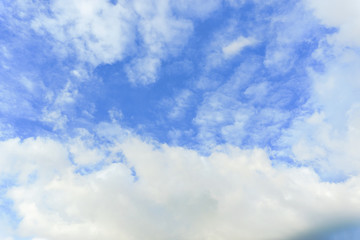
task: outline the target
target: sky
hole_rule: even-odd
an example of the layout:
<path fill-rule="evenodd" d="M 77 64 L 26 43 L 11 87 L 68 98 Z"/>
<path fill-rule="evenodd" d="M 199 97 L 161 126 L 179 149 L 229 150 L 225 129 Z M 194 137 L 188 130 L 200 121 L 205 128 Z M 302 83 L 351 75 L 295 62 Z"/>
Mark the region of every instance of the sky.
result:
<path fill-rule="evenodd" d="M 98 239 L 117 240 L 160 239 L 199 240 L 266 239 L 287 240 L 347 240 L 360 239 L 360 2 L 355 0 L 77 0 L 0 0 L 0 240 L 93 240 Z"/>

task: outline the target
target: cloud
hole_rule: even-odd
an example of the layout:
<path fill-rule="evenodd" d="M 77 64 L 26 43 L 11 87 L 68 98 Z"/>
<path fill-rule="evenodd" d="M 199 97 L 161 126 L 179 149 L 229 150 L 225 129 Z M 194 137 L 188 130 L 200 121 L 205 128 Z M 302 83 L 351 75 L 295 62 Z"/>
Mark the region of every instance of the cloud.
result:
<path fill-rule="evenodd" d="M 80 85 L 80 81 L 78 79 L 74 79 L 71 81 L 69 79 L 62 89 L 52 91 L 48 88 L 46 97 L 47 103 L 42 110 L 41 121 L 52 126 L 54 130 L 64 129 L 67 124 L 68 120 L 68 116 L 71 108 L 75 105 L 77 99 L 79 99 L 79 91 L 78 89 Z M 74 75 L 78 78 L 77 74 Z M 71 72 L 74 73 L 74 71 Z"/>
<path fill-rule="evenodd" d="M 147 84 L 155 82 L 157 78 L 157 74 L 163 60 L 172 55 L 175 55 L 186 43 L 193 29 L 192 22 L 183 18 L 177 18 L 173 15 L 171 7 L 168 1 L 164 0 L 160 1 L 153 1 L 150 3 L 147 1 L 139 0 L 134 2 L 134 10 L 139 17 L 136 24 L 137 30 L 141 37 L 140 39 L 141 45 L 140 45 L 142 52 L 139 56 L 135 56 L 134 60 L 129 64 L 127 65 L 126 70 L 129 80 L 134 83 Z"/>
<path fill-rule="evenodd" d="M 358 123 L 360 120 L 358 115 L 360 100 L 359 94 L 360 88 L 358 74 L 358 66 L 360 59 L 351 49 L 338 55 L 331 55 L 331 57 L 322 56 L 321 59 L 324 63 L 325 67 L 324 71 L 320 72 L 309 70 L 309 74 L 313 82 L 312 94 L 304 108 L 305 114 L 298 116 L 288 131 L 285 131 L 283 143 L 281 140 L 281 145 L 285 146 L 290 144 L 295 158 L 300 162 L 317 167 L 322 176 L 326 179 L 342 179 L 358 173 L 359 154 L 354 144 L 360 140 L 359 131 L 360 127 Z M 320 51 L 325 50 L 321 46 Z"/>
<path fill-rule="evenodd" d="M 319 0 L 312 1 L 304 0 L 305 4 L 313 11 L 315 16 L 319 18 L 323 24 L 329 27 L 334 27 L 338 28 L 338 32 L 332 35 L 330 41 L 334 41 L 334 42 L 349 46 L 360 46 L 360 15 L 359 17 L 360 6 L 359 2 L 355 0 L 349 0 L 345 1 L 333 0 L 329 1 Z"/>
<path fill-rule="evenodd" d="M 3 123 L 4 120 L 1 120 L 0 123 L 0 139 L 5 139 L 9 138 L 14 135 L 14 126 L 10 125 L 12 124 L 6 123 L 8 124 Z"/>
<path fill-rule="evenodd" d="M 102 63 L 111 63 L 115 61 L 120 60 L 127 54 L 127 50 L 134 38 L 134 31 L 130 23 L 134 20 L 134 12 L 128 11 L 126 7 L 121 4 L 112 4 L 108 1 L 97 0 L 92 2 L 82 1 L 51 1 L 48 6 L 41 6 L 43 11 L 32 20 L 32 27 L 40 33 L 49 33 L 51 37 L 55 40 L 55 51 L 68 55 L 72 55 L 74 50 L 79 60 L 88 62 L 96 66 Z"/>
<path fill-rule="evenodd" d="M 108 111 L 109 115 L 110 118 L 113 123 L 120 121 L 124 117 L 123 113 L 119 110 L 115 108 L 112 108 L 112 109 Z"/>
<path fill-rule="evenodd" d="M 163 60 L 174 54 L 186 44 L 188 36 L 192 33 L 192 21 L 174 16 L 172 6 L 167 0 L 150 2 L 139 0 L 131 2 L 119 1 L 115 4 L 105 0 L 97 0 L 92 2 L 82 1 L 52 1 L 48 4 L 24 7 L 20 4 L 17 6 L 25 11 L 34 8 L 41 9 L 32 16 L 31 27 L 38 33 L 43 35 L 54 45 L 53 50 L 61 57 L 74 57 L 81 62 L 95 67 L 101 64 L 111 64 L 119 61 L 123 61 L 125 57 L 129 57 L 133 60 L 125 67 L 130 82 L 137 84 L 148 84 L 156 81 L 159 68 Z"/>
<path fill-rule="evenodd" d="M 214 70 L 219 69 L 227 65 L 231 65 L 231 60 L 243 50 L 244 48 L 256 45 L 258 42 L 258 28 L 245 35 L 250 35 L 249 37 L 245 37 L 243 33 L 239 34 L 242 30 L 240 25 L 241 23 L 237 19 L 231 18 L 227 20 L 226 25 L 216 29 L 209 39 L 205 40 L 207 44 L 203 46 L 203 51 L 205 55 L 203 71 L 205 73 L 209 73 Z"/>
<path fill-rule="evenodd" d="M 261 59 L 257 58 L 250 58 L 236 68 L 230 77 L 214 90 L 205 93 L 202 101 L 197 110 L 196 115 L 193 121 L 198 130 L 197 138 L 204 151 L 209 147 L 224 142 L 238 146 L 264 146 L 280 134 L 280 129 L 292 118 L 291 114 L 287 109 L 293 95 L 291 89 L 280 86 L 275 83 L 264 81 L 262 76 L 257 75 L 261 68 Z"/>
<path fill-rule="evenodd" d="M 157 78 L 157 74 L 161 65 L 161 63 L 160 59 L 151 57 L 149 56 L 150 57 L 138 58 L 134 60 L 129 64 L 125 68 L 129 81 L 135 84 L 141 84 L 146 85 L 155 82 Z"/>
<path fill-rule="evenodd" d="M 79 83 L 89 79 L 85 66 L 80 63 L 65 63 L 55 55 L 52 50 L 54 43 L 49 41 L 48 36 L 45 37 L 37 35 L 30 27 L 30 23 L 34 18 L 35 15 L 44 10 L 42 5 L 29 1 L 13 1 L 5 4 L 4 19 L 1 23 L 4 28 L 4 37 L 0 44 L 4 50 L 0 60 L 4 65 L 0 67 L 1 77 L 1 95 L 3 100 L 0 107 L 0 112 L 8 117 L 2 119 L 3 125 L 13 124 L 13 122 L 18 122 L 13 137 L 17 131 L 23 133 L 28 131 L 21 128 L 28 121 L 37 126 L 44 124 L 49 124 L 56 129 L 62 129 L 66 124 L 69 113 L 73 106 L 77 104 L 78 92 Z"/>
<path fill-rule="evenodd" d="M 300 3 L 282 4 L 274 1 L 265 6 L 262 2 L 258 1 L 254 3 L 251 24 L 241 19 L 227 18 L 226 25 L 216 30 L 204 51 L 206 55 L 197 85 L 200 89 L 204 91 L 202 103 L 198 106 L 196 116 L 193 121 L 198 130 L 197 136 L 201 146 L 212 146 L 218 143 L 225 142 L 240 146 L 261 146 L 270 145 L 282 134 L 280 129 L 285 128 L 289 124 L 309 95 L 309 82 L 306 77 L 307 58 L 316 47 L 317 41 L 326 34 L 309 11 L 304 10 L 304 6 Z M 240 52 L 249 46 L 254 46 L 254 52 L 247 52 L 246 56 Z M 269 6 L 279 10 L 269 13 Z M 259 54 L 260 49 L 265 49 L 265 54 Z M 284 76 L 288 73 L 293 77 Z"/>
<path fill-rule="evenodd" d="M 88 112 L 81 105 L 81 86 L 96 66 L 122 61 L 129 81 L 135 85 L 156 83 L 161 65 L 171 57 L 178 56 L 196 27 L 192 18 L 203 20 L 211 15 L 222 2 L 210 0 L 202 9 L 203 1 L 193 1 L 194 8 L 184 1 L 118 1 L 114 3 L 98 0 L 86 2 L 82 0 L 76 2 L 56 0 L 41 4 L 31 1 L 18 1 L 0 12 L 9 20 L 12 13 L 16 12 L 7 30 L 14 32 L 19 25 L 19 35 L 32 43 L 27 46 L 43 46 L 46 52 L 52 46 L 58 56 L 43 60 L 54 68 L 27 74 L 15 64 L 18 53 L 10 38 L 1 43 L 1 71 L 4 79 L 15 80 L 0 82 L 2 100 L 0 111 L 7 119 L 0 123 L 0 207 L 6 208 L 8 212 L 0 215 L 1 229 L 5 231 L 0 237 L 12 236 L 36 239 L 269 239 L 285 239 L 320 228 L 325 229 L 347 222 L 358 223 L 360 211 L 359 179 L 360 105 L 359 64 L 357 26 L 356 3 L 331 1 L 328 12 L 324 1 L 303 2 L 327 28 L 336 27 L 337 33 L 322 28 L 317 20 L 300 3 L 285 9 L 286 14 L 266 18 L 265 28 L 254 29 L 254 34 L 238 30 L 241 22 L 234 21 L 204 42 L 204 59 L 194 67 L 194 77 L 201 75 L 196 89 L 176 91 L 171 101 L 173 108 L 168 114 L 168 120 L 180 119 L 188 108 L 193 97 L 202 100 L 192 121 L 196 128 L 184 131 L 166 125 L 175 146 L 142 137 L 122 127 L 126 112 L 114 106 L 107 112 L 112 123 L 86 124 L 87 129 L 66 128 L 68 122 L 79 125 L 74 105 L 87 113 L 90 119 L 95 111 L 94 105 Z M 13 138 L 19 130 L 13 117 L 41 120 L 63 131 L 61 136 L 47 132 L 47 136 Z M 266 52 L 264 57 L 256 50 L 253 56 L 241 56 L 241 50 L 256 43 L 255 39 L 263 39 L 261 48 Z M 33 36 L 20 21 L 28 21 L 40 37 L 35 45 Z M 191 148 L 176 145 L 183 136 L 194 139 Z M 172 89 L 173 85 L 161 85 L 154 93 L 161 89 Z M 283 157 L 290 159 L 292 163 L 284 162 Z M 20 69 L 18 75 L 12 69 Z M 41 74 L 53 71 L 57 74 Z"/>
<path fill-rule="evenodd" d="M 358 66 L 360 62 L 360 58 L 357 47 L 356 26 L 351 24 L 358 18 L 352 12 L 359 4 L 349 1 L 342 3 L 335 1 L 326 2 L 320 1 L 306 2 L 307 7 L 311 8 L 316 16 L 328 27 L 337 27 L 338 31 L 330 31 L 319 40 L 319 44 L 310 57 L 318 64 L 311 63 L 307 64 L 307 74 L 310 81 L 310 95 L 288 129 L 284 131 L 277 145 L 285 152 L 279 153 L 283 156 L 291 156 L 297 163 L 314 167 L 324 181 L 342 181 L 350 176 L 359 175 L 359 162 L 358 151 L 354 144 L 359 141 L 359 117 L 357 113 L 359 108 L 360 98 L 358 94 L 360 90 Z M 355 35 L 348 35 L 346 28 L 351 25 Z M 283 150 L 288 147 L 288 151 Z"/>
<path fill-rule="evenodd" d="M 240 52 L 246 47 L 251 46 L 257 43 L 257 42 L 255 39 L 251 38 L 246 38 L 242 36 L 239 37 L 227 45 L 222 48 L 223 53 L 226 59 L 232 57 Z"/>
<path fill-rule="evenodd" d="M 93 139 L 90 135 L 64 143 L 44 138 L 20 140 L 10 139 L 0 143 L 1 155 L 2 173 L 17 174 L 17 184 L 7 190 L 6 196 L 13 202 L 13 210 L 21 220 L 16 231 L 18 236 L 34 238 L 53 239 L 140 239 L 144 238 L 157 239 L 179 238 L 184 239 L 284 239 L 293 235 L 333 221 L 354 219 L 360 212 L 357 190 L 360 179 L 353 177 L 342 183 L 332 184 L 320 181 L 316 173 L 310 168 L 281 165 L 273 166 L 266 153 L 262 149 L 243 150 L 228 145 L 219 146 L 207 157 L 201 156 L 195 151 L 180 147 L 171 147 L 165 144 L 142 140 L 137 136 L 131 134 L 124 138 L 107 138 L 107 143 L 94 145 L 82 141 Z M 85 174 L 79 174 L 70 159 L 70 153 L 76 152 L 76 159 L 84 159 L 91 155 L 88 151 L 98 154 L 106 153 L 107 163 L 96 170 Z M 113 124 L 106 124 L 101 127 L 102 131 L 120 127 Z M 127 160 L 120 162 L 111 160 L 120 154 Z"/>
<path fill-rule="evenodd" d="M 176 119 L 178 120 L 182 118 L 185 113 L 186 108 L 188 108 L 190 104 L 190 102 L 193 96 L 193 92 L 187 89 L 183 89 L 185 90 L 181 90 L 174 98 L 171 102 L 173 103 L 170 106 L 171 110 L 169 111 L 168 116 L 171 119 Z"/>
<path fill-rule="evenodd" d="M 317 45 L 317 40 L 323 37 L 324 31 L 310 11 L 308 11 L 302 2 L 298 2 L 287 5 L 278 5 L 280 13 L 273 14 L 270 18 L 270 22 L 265 31 L 263 30 L 261 37 L 267 40 L 264 64 L 267 68 L 274 70 L 274 74 L 283 74 L 287 72 L 292 71 L 295 67 L 299 68 L 303 61 L 307 59 L 304 55 L 311 54 L 312 49 Z"/>

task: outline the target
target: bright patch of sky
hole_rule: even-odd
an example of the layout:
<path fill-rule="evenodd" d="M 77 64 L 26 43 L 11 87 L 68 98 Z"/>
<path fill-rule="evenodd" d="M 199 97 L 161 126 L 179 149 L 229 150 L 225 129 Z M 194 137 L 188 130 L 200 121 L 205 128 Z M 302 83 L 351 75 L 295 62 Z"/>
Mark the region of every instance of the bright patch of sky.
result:
<path fill-rule="evenodd" d="M 21 239 L 253 239 L 358 239 L 360 215 L 360 77 L 360 3 L 356 0 L 267 1 L 251 0 L 137 0 L 131 1 L 87 0 L 52 0 L 48 1 L 4 0 L 0 6 L 0 239 L 12 240 Z"/>

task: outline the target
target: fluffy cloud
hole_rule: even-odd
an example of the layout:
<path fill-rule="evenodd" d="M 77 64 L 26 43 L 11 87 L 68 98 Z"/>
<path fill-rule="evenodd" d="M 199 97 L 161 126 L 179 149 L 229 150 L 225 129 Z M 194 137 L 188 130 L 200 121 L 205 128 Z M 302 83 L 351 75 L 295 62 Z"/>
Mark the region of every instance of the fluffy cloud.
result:
<path fill-rule="evenodd" d="M 35 17 L 32 23 L 32 27 L 39 32 L 47 33 L 59 44 L 56 44 L 57 51 L 63 54 L 73 54 L 67 51 L 74 50 L 80 60 L 89 62 L 95 65 L 102 63 L 111 63 L 117 60 L 121 60 L 124 56 L 128 47 L 132 42 L 134 38 L 134 31 L 131 24 L 134 20 L 134 12 L 126 10 L 128 9 L 120 3 L 115 5 L 108 1 L 97 0 L 92 2 L 84 1 L 51 1 L 48 6 L 42 6 L 43 12 Z"/>
<path fill-rule="evenodd" d="M 4 207 L 9 213 L 0 213 L 1 239 L 9 235 L 37 239 L 278 239 L 286 239 L 318 228 L 322 229 L 357 221 L 360 213 L 359 143 L 360 139 L 359 59 L 356 14 L 358 7 L 354 1 L 347 1 L 342 5 L 337 1 L 329 1 L 330 10 L 338 8 L 343 11 L 326 11 L 325 1 L 318 0 L 306 3 L 324 25 L 337 28 L 337 32 L 326 35 L 319 43 L 311 58 L 319 65 L 306 65 L 310 86 L 308 101 L 302 107 L 287 108 L 300 83 L 286 79 L 280 83 L 256 74 L 261 71 L 279 69 L 282 74 L 295 66 L 291 59 L 305 39 L 310 39 L 318 24 L 299 3 L 290 14 L 271 19 L 274 33 L 267 44 L 265 57 L 248 57 L 240 66 L 236 65 L 223 83 L 210 78 L 213 69 L 222 67 L 245 47 L 253 43 L 251 39 L 239 37 L 239 31 L 233 26 L 221 31 L 211 44 L 204 65 L 201 90 L 206 91 L 193 121 L 198 128 L 197 137 L 198 143 L 206 148 L 208 155 L 204 156 L 197 151 L 146 140 L 122 128 L 118 123 L 125 115 L 115 107 L 108 111 L 113 124 L 105 123 L 89 127 L 95 133 L 82 129 L 72 138 L 65 137 L 9 138 L 13 133 L 12 124 L 0 124 L 0 183 L 0 207 Z M 193 1 L 200 9 L 192 9 L 185 1 L 119 1 L 115 4 L 108 1 L 55 1 L 36 6 L 33 1 L 18 1 L 19 12 L 16 18 L 31 18 L 33 29 L 52 41 L 58 54 L 65 56 L 75 55 L 78 59 L 93 66 L 121 61 L 130 55 L 130 62 L 124 67 L 129 79 L 134 84 L 153 84 L 164 59 L 176 55 L 186 42 L 193 29 L 192 22 L 177 15 L 205 18 L 219 5 L 220 1 L 210 1 L 202 8 L 203 1 Z M 43 88 L 26 76 L 16 79 L 16 86 L 2 82 L 0 93 L 6 103 L 0 106 L 2 112 L 18 112 L 26 116 L 26 111 L 16 111 L 18 105 L 24 105 L 19 109 L 31 109 L 30 101 L 25 101 L 29 95 L 16 96 L 20 89 L 32 96 L 44 91 L 49 104 L 43 108 L 43 121 L 55 123 L 57 128 L 63 128 L 69 120 L 65 114 L 67 107 L 78 100 L 80 81 L 88 75 L 81 71 L 68 69 L 70 81 L 62 79 L 56 91 Z M 196 91 L 182 90 L 173 99 L 173 110 L 167 115 L 171 120 L 181 117 Z M 276 153 L 269 157 L 267 150 L 250 147 L 277 138 L 280 133 Z M 13 49 L 3 45 L 1 69 L 9 69 Z M 275 156 L 291 158 L 297 164 L 291 165 L 279 160 Z M 174 129 L 174 138 L 182 133 Z M 297 20 L 303 13 L 305 17 L 301 22 Z M 17 221 L 14 227 L 6 222 Z M 247 150 L 235 146 L 246 145 Z"/>
<path fill-rule="evenodd" d="M 281 146 L 290 146 L 291 151 L 282 154 L 289 156 L 291 152 L 295 160 L 302 164 L 314 166 L 320 174 L 323 179 L 335 181 L 342 180 L 350 176 L 359 174 L 359 153 L 355 144 L 360 141 L 359 131 L 360 127 L 358 123 L 360 120 L 358 115 L 360 100 L 359 70 L 360 56 L 357 49 L 358 44 L 357 31 L 357 15 L 352 13 L 358 11 L 358 3 L 351 1 L 342 2 L 336 1 L 305 1 L 308 7 L 312 9 L 315 15 L 328 27 L 336 27 L 337 31 L 328 33 L 320 42 L 319 47 L 312 53 L 312 58 L 322 65 L 322 70 L 317 69 L 318 65 L 309 65 L 307 73 L 311 82 L 311 96 L 303 107 L 304 113 L 299 115 L 292 125 L 284 134 L 280 141 Z M 353 35 L 349 35 L 348 27 L 352 28 Z"/>
<path fill-rule="evenodd" d="M 161 65 L 161 61 L 170 55 L 175 53 L 185 45 L 188 37 L 192 31 L 192 23 L 188 20 L 177 18 L 173 15 L 171 7 L 168 1 L 164 0 L 160 1 L 144 1 L 140 0 L 134 2 L 134 9 L 139 17 L 137 25 L 137 30 L 141 36 L 140 42 L 141 40 L 143 54 L 135 58 L 132 63 L 127 66 L 126 71 L 130 81 L 134 83 L 147 84 L 155 82 L 156 80 L 158 70 Z"/>
<path fill-rule="evenodd" d="M 47 5 L 36 6 L 41 9 L 40 14 L 34 14 L 31 27 L 38 32 L 49 36 L 55 44 L 54 49 L 61 56 L 70 56 L 75 55 L 80 61 L 91 64 L 96 67 L 100 64 L 110 64 L 124 59 L 128 55 L 134 59 L 125 69 L 131 82 L 137 84 L 148 84 L 156 81 L 157 73 L 162 61 L 172 54 L 176 53 L 186 42 L 192 31 L 192 23 L 188 20 L 173 16 L 172 5 L 167 0 L 150 2 L 139 0 L 131 2 L 119 1 L 115 4 L 105 0 L 98 0 L 90 2 L 82 1 L 52 1 Z M 181 3 L 178 7 L 183 6 Z"/>
<path fill-rule="evenodd" d="M 347 1 L 333 0 L 328 1 L 322 0 L 316 0 L 312 1 L 304 0 L 305 4 L 313 11 L 315 16 L 316 16 L 320 19 L 322 23 L 329 27 L 333 27 L 338 28 L 338 32 L 332 36 L 330 40 L 344 45 L 353 46 L 359 46 L 360 42 L 360 18 L 359 14 L 360 8 L 360 3 L 356 0 L 345 0 Z"/>
<path fill-rule="evenodd" d="M 357 175 L 360 169 L 359 162 L 360 162 L 358 149 L 355 143 L 360 141 L 359 126 L 360 119 L 358 114 L 360 101 L 359 93 L 360 89 L 358 64 L 360 63 L 360 57 L 351 50 L 346 50 L 334 56 L 334 49 L 325 49 L 332 52 L 331 57 L 324 55 L 320 55 L 325 67 L 324 71 L 318 72 L 310 70 L 309 74 L 312 80 L 313 87 L 311 96 L 305 108 L 309 113 L 299 117 L 294 122 L 291 128 L 286 132 L 280 144 L 284 146 L 290 143 L 295 159 L 305 164 L 310 164 L 317 167 L 319 172 L 327 179 L 341 179 L 350 175 Z M 323 52 L 324 48 L 320 47 L 319 51 Z"/>
<path fill-rule="evenodd" d="M 315 172 L 310 168 L 303 167 L 299 168 L 282 165 L 272 166 L 267 154 L 262 149 L 244 150 L 229 146 L 218 146 L 207 158 L 192 150 L 142 140 L 115 125 L 104 123 L 101 127 L 102 134 L 109 128 L 120 140 L 114 140 L 110 135 L 100 147 L 95 147 L 84 140 L 83 136 L 66 144 L 43 138 L 21 140 L 15 139 L 0 142 L 1 156 L 2 174 L 11 173 L 18 176 L 16 185 L 8 189 L 6 196 L 13 201 L 13 210 L 20 219 L 16 232 L 19 236 L 46 239 L 143 239 L 167 239 L 171 238 L 194 239 L 283 239 L 318 226 L 352 220 L 360 213 L 359 178 L 354 177 L 342 183 L 332 183 L 321 182 Z M 77 173 L 76 169 L 79 165 L 88 162 L 83 160 L 91 155 L 103 155 L 108 159 L 96 170 L 83 174 Z M 113 161 L 120 153 L 123 157 L 123 161 Z M 75 162 L 71 163 L 70 154 L 75 153 Z M 114 133 L 117 128 L 121 132 L 119 136 Z"/>

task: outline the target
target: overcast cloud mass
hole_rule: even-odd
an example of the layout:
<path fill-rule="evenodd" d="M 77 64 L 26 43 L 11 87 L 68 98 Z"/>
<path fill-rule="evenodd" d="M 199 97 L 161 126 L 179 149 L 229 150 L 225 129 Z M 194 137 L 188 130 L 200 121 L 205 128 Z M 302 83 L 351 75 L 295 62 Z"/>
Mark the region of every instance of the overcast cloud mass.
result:
<path fill-rule="evenodd" d="M 343 240 L 360 239 L 360 2 L 356 0 L 270 0 L 48 0 L 1 0 L 0 5 L 0 240 L 91 240 L 100 239 L 113 240 L 168 239 L 191 240 L 310 240 Z"/>

